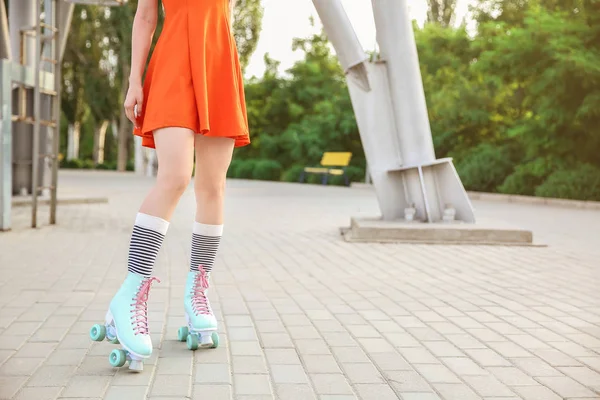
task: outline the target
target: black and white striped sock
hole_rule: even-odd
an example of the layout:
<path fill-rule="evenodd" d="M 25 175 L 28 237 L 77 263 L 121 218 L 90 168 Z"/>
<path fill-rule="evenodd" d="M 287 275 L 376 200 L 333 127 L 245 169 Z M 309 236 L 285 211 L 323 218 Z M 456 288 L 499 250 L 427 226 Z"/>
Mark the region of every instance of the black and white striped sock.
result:
<path fill-rule="evenodd" d="M 160 218 L 138 212 L 130 241 L 128 264 L 128 271 L 146 277 L 150 277 L 159 251 L 169 226 L 169 222 Z"/>
<path fill-rule="evenodd" d="M 202 265 L 206 272 L 210 272 L 213 267 L 219 245 L 223 230 L 223 225 L 209 225 L 196 222 L 195 221 L 193 229 L 191 253 L 190 270 L 193 271 L 198 271 L 198 267 Z"/>

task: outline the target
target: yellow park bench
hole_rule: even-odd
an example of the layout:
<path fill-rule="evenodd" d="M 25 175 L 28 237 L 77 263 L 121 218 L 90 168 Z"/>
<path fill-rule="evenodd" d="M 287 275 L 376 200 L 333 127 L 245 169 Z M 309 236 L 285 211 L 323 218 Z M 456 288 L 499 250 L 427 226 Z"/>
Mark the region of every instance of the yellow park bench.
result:
<path fill-rule="evenodd" d="M 346 186 L 349 186 L 349 179 L 346 172 L 346 168 L 349 164 L 353 153 L 347 152 L 325 152 L 320 163 L 321 167 L 305 167 L 300 177 L 300 182 L 303 183 L 305 179 L 306 174 L 312 173 L 313 174 L 322 174 L 322 184 L 327 185 L 329 175 L 339 176 L 343 174 Z"/>

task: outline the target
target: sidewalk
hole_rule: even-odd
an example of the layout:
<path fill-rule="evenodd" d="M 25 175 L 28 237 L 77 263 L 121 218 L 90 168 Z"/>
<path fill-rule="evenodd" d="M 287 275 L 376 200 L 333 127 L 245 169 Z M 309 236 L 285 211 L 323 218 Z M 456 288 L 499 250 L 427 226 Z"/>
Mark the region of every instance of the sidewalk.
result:
<path fill-rule="evenodd" d="M 92 324 L 102 322 L 108 303 L 126 272 L 127 245 L 136 210 L 153 181 L 130 174 L 61 171 L 61 192 L 109 196 L 109 204 L 70 205 L 59 208 L 59 226 L 47 227 L 46 206 L 40 214 L 42 229 L 29 230 L 30 208 L 15 209 L 13 232 L 0 234 L 0 399 L 188 399 L 451 400 L 519 400 L 600 399 L 600 211 L 492 202 L 474 202 L 479 217 L 502 219 L 533 231 L 535 238 L 549 247 L 446 246 L 345 243 L 340 237 L 338 228 L 349 224 L 350 216 L 377 214 L 377 203 L 372 190 L 261 182 L 231 181 L 228 188 L 225 231 L 215 270 L 211 301 L 220 321 L 220 348 L 191 352 L 175 338 L 183 317 L 183 286 L 187 271 L 194 200 L 191 190 L 182 198 L 154 272 L 162 282 L 153 286 L 149 304 L 151 329 L 155 350 L 141 375 L 109 366 L 108 355 L 115 345 L 91 342 L 87 334 Z"/>

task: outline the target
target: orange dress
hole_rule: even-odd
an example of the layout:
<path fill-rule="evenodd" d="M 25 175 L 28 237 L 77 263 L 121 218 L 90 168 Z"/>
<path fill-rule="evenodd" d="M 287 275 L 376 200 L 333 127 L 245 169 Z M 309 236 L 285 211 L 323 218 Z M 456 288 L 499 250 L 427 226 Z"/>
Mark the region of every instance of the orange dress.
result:
<path fill-rule="evenodd" d="M 202 135 L 234 138 L 236 147 L 250 144 L 242 75 L 236 46 L 231 30 L 229 0 L 163 0 L 165 11 L 164 25 L 147 70 L 144 83 L 144 102 L 134 134 L 143 137 L 142 146 L 155 148 L 153 130 L 165 127 L 186 127 Z"/>

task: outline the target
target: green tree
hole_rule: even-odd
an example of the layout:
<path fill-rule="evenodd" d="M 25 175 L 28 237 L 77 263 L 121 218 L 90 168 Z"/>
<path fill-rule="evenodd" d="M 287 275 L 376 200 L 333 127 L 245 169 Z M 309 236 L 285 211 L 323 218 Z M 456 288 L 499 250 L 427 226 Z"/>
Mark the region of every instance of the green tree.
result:
<path fill-rule="evenodd" d="M 428 5 L 427 22 L 431 23 L 435 23 L 445 27 L 451 26 L 454 21 L 456 4 L 456 0 L 428 0 Z"/>
<path fill-rule="evenodd" d="M 236 6 L 234 10 L 234 25 L 233 29 L 242 68 L 245 69 L 252 55 L 256 49 L 262 28 L 263 8 L 260 0 L 236 0 Z"/>

